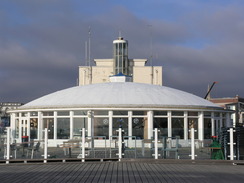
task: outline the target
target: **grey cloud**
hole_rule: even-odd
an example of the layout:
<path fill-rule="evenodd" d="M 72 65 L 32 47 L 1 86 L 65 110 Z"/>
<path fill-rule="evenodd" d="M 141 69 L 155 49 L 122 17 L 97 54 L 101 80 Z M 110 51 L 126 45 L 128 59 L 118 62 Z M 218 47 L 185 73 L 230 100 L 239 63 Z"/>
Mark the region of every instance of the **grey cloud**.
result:
<path fill-rule="evenodd" d="M 208 85 L 215 81 L 219 82 L 213 90 L 213 96 L 220 97 L 224 96 L 243 95 L 244 89 L 240 84 L 243 79 L 242 71 L 244 54 L 242 50 L 244 43 L 241 34 L 243 27 L 243 18 L 239 11 L 235 11 L 235 7 L 218 12 L 214 18 L 210 15 L 202 15 L 195 12 L 195 16 L 186 19 L 187 15 L 176 22 L 160 20 L 141 19 L 124 7 L 120 6 L 111 7 L 96 15 L 86 15 L 87 10 L 76 11 L 75 4 L 65 1 L 42 1 L 35 3 L 25 0 L 20 4 L 18 0 L 19 12 L 15 14 L 20 14 L 22 22 L 13 22 L 13 18 L 9 15 L 7 10 L 0 10 L 1 17 L 0 22 L 1 26 L 0 33 L 0 82 L 5 83 L 0 92 L 1 100 L 26 102 L 54 91 L 75 85 L 78 74 L 78 66 L 84 64 L 84 58 L 85 42 L 88 38 L 88 27 L 91 26 L 92 36 L 92 58 L 112 58 L 112 40 L 116 38 L 120 29 L 124 38 L 129 40 L 129 58 L 148 58 L 150 54 L 150 31 L 148 25 L 152 25 L 154 65 L 162 65 L 164 69 L 163 73 L 164 81 L 166 85 L 199 95 L 204 96 Z M 184 45 L 185 42 L 193 42 L 200 40 L 208 42 L 203 48 L 198 49 Z M 213 40 L 210 45 L 208 40 Z"/>

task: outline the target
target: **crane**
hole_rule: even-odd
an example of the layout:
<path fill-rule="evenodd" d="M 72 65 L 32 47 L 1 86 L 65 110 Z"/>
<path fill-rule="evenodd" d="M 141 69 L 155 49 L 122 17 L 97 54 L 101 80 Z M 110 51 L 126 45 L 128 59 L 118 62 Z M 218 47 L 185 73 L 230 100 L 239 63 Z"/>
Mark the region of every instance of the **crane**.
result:
<path fill-rule="evenodd" d="M 213 87 L 217 82 L 215 82 L 217 81 L 213 82 L 207 93 L 204 98 L 204 99 L 208 99 L 207 98 L 211 91 Z"/>

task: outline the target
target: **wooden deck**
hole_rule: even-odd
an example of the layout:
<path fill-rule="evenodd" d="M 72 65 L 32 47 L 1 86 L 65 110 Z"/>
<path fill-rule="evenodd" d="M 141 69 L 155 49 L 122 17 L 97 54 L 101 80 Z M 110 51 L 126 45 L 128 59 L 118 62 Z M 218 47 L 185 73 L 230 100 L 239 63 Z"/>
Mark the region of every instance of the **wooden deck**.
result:
<path fill-rule="evenodd" d="M 4 164 L 0 165 L 0 183 L 19 182 L 28 183 L 54 182 L 58 183 L 63 182 L 80 182 L 84 183 L 99 182 L 112 182 L 110 183 L 121 182 L 129 183 L 140 182 L 154 183 L 161 182 L 188 182 L 199 183 L 204 182 L 209 183 L 226 182 L 231 183 L 238 182 L 244 182 L 244 165 L 234 165 L 231 163 L 213 161 L 210 163 L 202 161 L 201 163 L 189 161 L 164 161 L 150 160 L 146 161 L 140 160 L 128 160 L 130 161 L 114 162 L 87 162 L 83 163 L 79 162 L 71 163 L 53 163 L 45 164 L 41 163 L 25 164 L 10 164 L 6 165 Z"/>

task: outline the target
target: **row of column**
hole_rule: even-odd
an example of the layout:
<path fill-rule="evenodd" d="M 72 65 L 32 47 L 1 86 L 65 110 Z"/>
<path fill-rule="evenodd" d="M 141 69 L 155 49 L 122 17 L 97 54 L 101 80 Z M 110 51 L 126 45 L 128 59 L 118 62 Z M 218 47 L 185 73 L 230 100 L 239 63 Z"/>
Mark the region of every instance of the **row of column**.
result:
<path fill-rule="evenodd" d="M 27 136 L 30 136 L 30 112 L 27 112 L 27 116 L 23 117 L 21 116 L 17 118 L 15 113 L 11 113 L 11 127 L 12 129 L 16 129 L 16 124 L 15 120 L 18 118 L 19 120 L 19 140 L 21 140 L 22 132 L 22 127 L 27 129 L 27 133 L 26 131 Z M 153 120 L 154 116 L 153 111 L 147 111 L 147 120 L 145 120 L 144 131 L 144 138 L 147 139 L 151 138 L 153 135 Z M 199 140 L 203 140 L 204 138 L 204 113 L 199 111 L 199 115 L 195 117 L 198 119 L 198 136 Z M 87 118 L 88 116 L 88 136 L 93 136 L 94 132 L 94 126 L 93 121 L 94 117 L 92 111 L 88 111 Z M 43 117 L 42 112 L 38 112 L 38 116 L 34 117 L 38 119 L 38 139 L 42 139 L 43 119 Z M 187 111 L 185 111 L 183 116 L 184 120 L 184 139 L 187 140 L 188 138 L 188 120 Z M 171 111 L 168 111 L 167 120 L 168 118 L 168 136 L 172 138 L 172 116 Z M 109 111 L 108 113 L 109 123 L 109 136 L 113 136 L 113 127 L 112 129 L 113 123 L 113 111 Z M 132 111 L 128 111 L 128 136 L 132 136 Z M 73 137 L 73 126 L 74 112 L 70 110 L 70 137 Z M 211 120 L 211 125 L 212 135 L 215 135 L 215 121 L 217 118 L 214 117 L 214 113 L 212 111 Z M 51 117 L 46 116 L 45 118 L 53 118 L 54 120 L 54 132 L 58 131 L 57 130 L 57 112 L 54 111 L 54 116 L 49 116 Z M 221 128 L 222 122 L 222 116 L 221 114 L 219 118 L 218 118 Z M 226 115 L 226 121 L 228 122 L 230 118 L 230 116 L 228 112 Z M 55 135 L 54 138 L 55 140 Z"/>

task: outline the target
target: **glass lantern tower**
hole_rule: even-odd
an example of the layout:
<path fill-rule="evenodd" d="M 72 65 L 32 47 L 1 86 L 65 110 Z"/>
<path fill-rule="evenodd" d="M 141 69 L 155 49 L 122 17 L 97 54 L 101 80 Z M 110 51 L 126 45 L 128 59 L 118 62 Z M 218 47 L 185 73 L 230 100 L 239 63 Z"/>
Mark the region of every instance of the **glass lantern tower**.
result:
<path fill-rule="evenodd" d="M 129 74 L 129 70 L 128 53 L 128 41 L 123 39 L 124 38 L 120 37 L 118 39 L 113 41 L 113 46 L 114 54 L 113 52 L 114 62 L 114 74 L 116 75 L 121 73 L 125 75 L 127 75 Z"/>

